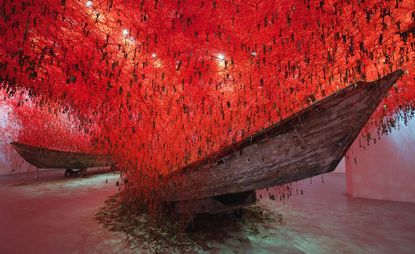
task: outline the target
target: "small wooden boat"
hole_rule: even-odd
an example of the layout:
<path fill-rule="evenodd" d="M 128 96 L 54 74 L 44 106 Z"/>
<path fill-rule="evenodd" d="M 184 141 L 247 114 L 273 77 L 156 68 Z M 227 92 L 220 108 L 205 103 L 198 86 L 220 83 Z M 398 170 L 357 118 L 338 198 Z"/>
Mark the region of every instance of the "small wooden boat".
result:
<path fill-rule="evenodd" d="M 252 191 L 259 189 L 296 181 L 333 171 L 390 88 L 399 78 L 404 73 L 399 70 L 373 82 L 357 82 L 315 103 L 284 120 L 273 125 L 268 128 L 200 161 L 199 161 L 172 175 L 166 181 L 166 200 L 172 201 L 175 205 L 175 210 L 181 213 L 190 213 L 209 212 L 222 209 L 227 205 L 219 200 L 231 200 L 240 199 L 241 201 L 232 204 L 238 206 L 245 202 L 253 202 Z"/>
<path fill-rule="evenodd" d="M 17 142 L 10 143 L 15 149 L 20 156 L 29 163 L 34 166 L 38 169 L 57 168 L 65 168 L 66 170 L 65 175 L 73 175 L 78 173 L 85 174 L 88 167 L 112 166 L 111 158 L 107 155 L 100 155 L 83 153 L 75 152 L 70 152 L 50 149 L 32 146 L 26 144 L 22 144 Z M 72 169 L 80 169 L 79 171 L 75 171 Z"/>

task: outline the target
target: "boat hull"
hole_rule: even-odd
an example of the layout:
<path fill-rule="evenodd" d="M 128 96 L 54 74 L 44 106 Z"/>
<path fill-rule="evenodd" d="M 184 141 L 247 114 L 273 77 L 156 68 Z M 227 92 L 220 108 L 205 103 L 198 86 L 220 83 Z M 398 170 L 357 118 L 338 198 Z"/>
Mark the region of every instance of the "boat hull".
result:
<path fill-rule="evenodd" d="M 62 168 L 79 169 L 92 167 L 107 166 L 112 165 L 111 161 L 109 156 L 103 155 L 99 155 L 83 153 L 62 151 L 32 146 L 15 142 L 12 143 L 12 145 L 20 156 L 29 163 L 39 169 L 46 168 Z"/>
<path fill-rule="evenodd" d="M 166 179 L 167 190 L 165 200 L 172 201 L 199 199 L 226 194 L 244 192 L 296 181 L 333 171 L 390 88 L 399 78 L 404 73 L 399 70 L 373 82 L 358 82 L 343 89 L 311 105 L 305 109 L 282 121 L 246 139 L 189 166 Z"/>

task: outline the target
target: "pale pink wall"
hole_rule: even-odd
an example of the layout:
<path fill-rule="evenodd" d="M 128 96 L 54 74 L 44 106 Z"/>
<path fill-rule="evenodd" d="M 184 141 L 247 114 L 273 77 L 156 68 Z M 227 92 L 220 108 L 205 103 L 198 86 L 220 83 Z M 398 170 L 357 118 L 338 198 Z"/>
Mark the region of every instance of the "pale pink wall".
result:
<path fill-rule="evenodd" d="M 1 103 L 0 101 L 0 175 L 7 174 L 12 172 L 11 167 L 12 167 L 10 162 L 8 144 L 12 141 L 13 137 L 9 134 L 11 133 L 9 124 L 10 118 L 11 108 L 9 107 L 2 101 Z"/>
<path fill-rule="evenodd" d="M 345 172 L 345 158 L 343 157 L 341 161 L 339 163 L 336 168 L 332 173 L 339 173 L 344 174 Z"/>
<path fill-rule="evenodd" d="M 0 176 L 3 175 L 19 173 L 30 172 L 35 171 L 34 167 L 24 161 L 13 149 L 9 143 L 13 141 L 16 141 L 19 128 L 19 126 L 15 121 L 14 116 L 10 107 L 4 101 L 0 100 Z"/>
<path fill-rule="evenodd" d="M 360 147 L 357 139 L 347 153 L 346 158 L 346 179 L 347 191 L 349 195 L 356 197 L 400 201 L 415 202 L 415 119 L 411 119 L 406 126 L 400 121 L 400 128 L 394 130 L 387 135 L 383 135 L 375 144 L 372 143 L 364 148 Z M 378 136 L 374 132 L 372 136 Z"/>
<path fill-rule="evenodd" d="M 37 171 L 35 167 L 29 164 L 21 158 L 9 144 L 0 141 L 0 176 L 5 175 L 16 174 L 20 173 L 33 172 Z"/>

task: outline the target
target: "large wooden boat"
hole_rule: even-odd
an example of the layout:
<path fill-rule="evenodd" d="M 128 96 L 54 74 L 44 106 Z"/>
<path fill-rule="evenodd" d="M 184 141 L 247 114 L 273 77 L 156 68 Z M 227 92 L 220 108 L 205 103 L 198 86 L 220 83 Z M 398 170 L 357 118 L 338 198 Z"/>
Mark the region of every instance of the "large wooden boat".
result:
<path fill-rule="evenodd" d="M 333 171 L 383 98 L 391 87 L 404 72 L 398 70 L 378 80 L 371 82 L 357 82 L 315 103 L 284 120 L 275 124 L 270 127 L 227 148 L 189 166 L 173 175 L 167 180 L 166 199 L 177 203 L 180 210 L 197 207 L 198 199 L 200 211 L 204 212 L 203 207 L 212 206 L 212 197 L 216 197 L 216 200 L 225 199 L 231 200 L 237 198 L 246 197 L 250 201 L 250 191 L 292 182 Z"/>

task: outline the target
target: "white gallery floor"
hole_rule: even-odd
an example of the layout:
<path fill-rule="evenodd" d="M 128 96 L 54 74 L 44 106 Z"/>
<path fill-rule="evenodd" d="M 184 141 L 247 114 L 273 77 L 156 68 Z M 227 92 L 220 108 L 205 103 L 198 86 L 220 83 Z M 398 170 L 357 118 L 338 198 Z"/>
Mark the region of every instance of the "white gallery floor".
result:
<path fill-rule="evenodd" d="M 313 178 L 311 185 L 309 178 L 296 186 L 304 191 L 304 195 L 294 195 L 284 204 L 278 200 L 261 199 L 260 206 L 283 216 L 281 221 L 259 225 L 255 231 L 242 229 L 223 233 L 215 240 L 208 243 L 209 248 L 196 248 L 190 252 L 272 253 L 414 253 L 415 247 L 415 203 L 409 203 L 350 198 L 345 193 L 345 180 L 342 174 L 324 175 L 324 184 L 320 177 Z M 96 174 L 81 178 L 64 178 L 62 171 L 41 174 L 37 181 L 32 175 L 0 177 L 0 253 L 151 253 L 153 249 L 142 246 L 138 243 L 133 247 L 127 242 L 125 233 L 109 231 L 96 221 L 95 215 L 107 198 L 117 192 L 116 184 L 120 177 L 113 173 Z M 165 252 L 182 252 L 176 248 Z"/>

